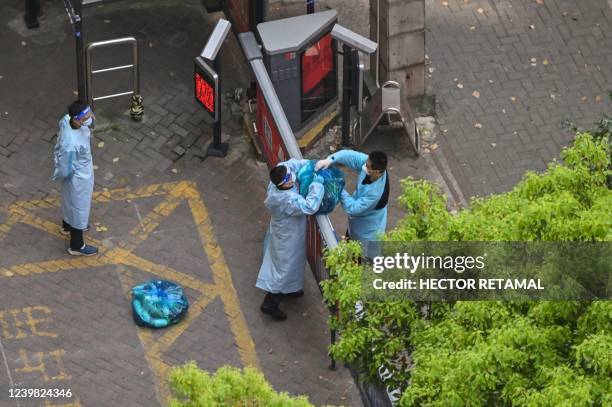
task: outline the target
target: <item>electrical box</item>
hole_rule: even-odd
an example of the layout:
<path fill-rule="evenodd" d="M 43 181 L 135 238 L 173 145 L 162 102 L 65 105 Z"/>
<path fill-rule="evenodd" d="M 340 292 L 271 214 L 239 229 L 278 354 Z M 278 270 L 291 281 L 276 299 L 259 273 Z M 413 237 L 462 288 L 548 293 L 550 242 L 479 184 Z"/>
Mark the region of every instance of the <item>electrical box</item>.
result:
<path fill-rule="evenodd" d="M 332 37 L 331 32 L 337 20 L 337 12 L 332 10 L 267 22 L 258 24 L 257 29 L 261 43 L 264 62 L 286 116 L 293 131 L 297 133 L 317 118 L 318 114 L 338 101 L 337 42 Z"/>

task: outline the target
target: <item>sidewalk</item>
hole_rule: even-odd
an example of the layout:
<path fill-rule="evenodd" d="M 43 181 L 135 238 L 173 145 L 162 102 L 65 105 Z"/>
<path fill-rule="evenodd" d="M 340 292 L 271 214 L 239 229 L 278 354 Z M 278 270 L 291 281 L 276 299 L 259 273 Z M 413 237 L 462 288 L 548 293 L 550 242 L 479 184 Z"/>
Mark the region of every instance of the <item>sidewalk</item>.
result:
<path fill-rule="evenodd" d="M 567 118 L 575 121 L 579 127 L 590 128 L 603 112 L 612 112 L 612 103 L 607 95 L 612 89 L 612 4 L 605 0 L 576 1 L 562 0 L 526 1 L 462 0 L 452 1 L 426 0 L 427 28 L 426 49 L 429 59 L 426 93 L 436 95 L 438 117 L 441 129 L 440 145 L 465 196 L 486 195 L 510 190 L 527 170 L 541 171 L 574 136 L 562 124 Z"/>
<path fill-rule="evenodd" d="M 139 41 L 145 116 L 140 124 L 127 118 L 128 99 L 96 103 L 97 125 L 92 141 L 96 179 L 91 229 L 86 238 L 101 247 L 101 256 L 91 259 L 74 259 L 65 254 L 66 239 L 59 235 L 58 185 L 51 182 L 52 152 L 58 119 L 76 96 L 74 46 L 71 29 L 60 2 L 44 1 L 45 18 L 37 31 L 26 31 L 22 23 L 22 1 L 8 0 L 0 6 L 2 65 L 0 69 L 0 308 L 0 341 L 5 358 L 0 363 L 0 389 L 15 387 L 71 388 L 72 397 L 43 405 L 124 406 L 153 406 L 168 398 L 166 375 L 169 367 L 193 360 L 210 372 L 225 364 L 259 367 L 276 390 L 308 395 L 315 405 L 362 405 L 348 370 L 329 371 L 327 312 L 311 274 L 307 270 L 305 296 L 284 305 L 290 319 L 281 324 L 273 323 L 258 311 L 263 295 L 254 285 L 261 260 L 263 237 L 269 218 L 263 204 L 267 182 L 266 165 L 256 162 L 242 129 L 241 112 L 229 101 L 224 106 L 224 139 L 230 143 L 230 154 L 223 159 L 203 158 L 212 135 L 203 111 L 192 98 L 193 57 L 199 53 L 219 14 L 207 15 L 198 0 L 185 1 L 171 0 L 118 2 L 84 11 L 86 42 L 134 35 Z M 171 329 L 151 333 L 132 324 L 128 288 L 145 279 L 162 277 L 185 285 L 191 304 L 189 318 Z M 404 215 L 397 203 L 399 180 L 408 176 L 431 179 L 446 188 L 449 175 L 436 169 L 444 159 L 435 148 L 417 158 L 411 156 L 404 139 L 391 131 L 372 136 L 364 150 L 383 149 L 390 154 L 391 191 L 389 229 Z M 225 93 L 248 85 L 248 70 L 234 36 L 230 36 L 222 52 Z M 366 35 L 367 2 L 360 0 L 345 3 L 328 1 L 330 6 L 341 5 L 340 22 Z M 96 53 L 94 67 L 129 62 L 129 49 Z M 104 93 L 122 90 L 130 84 L 128 74 L 95 81 L 96 92 Z M 347 220 L 339 209 L 331 217 L 338 234 L 343 236 Z M 0 406 L 35 405 L 39 402 L 9 401 L 2 389 Z M 309 155 L 314 158 L 329 153 L 323 144 Z M 435 140 L 434 127 L 429 124 L 428 142 Z"/>
<path fill-rule="evenodd" d="M 288 322 L 274 324 L 258 310 L 264 294 L 254 287 L 261 259 L 264 232 L 269 218 L 263 205 L 268 169 L 253 159 L 241 127 L 240 116 L 225 112 L 224 133 L 230 144 L 230 153 L 225 159 L 200 158 L 211 139 L 211 131 L 192 95 L 193 56 L 198 54 L 218 15 L 206 15 L 199 1 L 120 2 L 85 11 L 86 42 L 132 35 L 139 39 L 145 118 L 141 124 L 132 123 L 126 115 L 127 101 L 100 102 L 95 108 L 99 118 L 92 145 L 96 179 L 91 231 L 85 237 L 101 247 L 101 256 L 93 259 L 74 259 L 65 254 L 66 240 L 58 232 L 58 185 L 51 182 L 53 138 L 58 120 L 74 97 L 74 41 L 61 3 L 47 2 L 40 31 L 20 31 L 22 2 L 13 0 L 0 6 L 3 63 L 0 74 L 0 224 L 0 338 L 6 361 L 0 370 L 0 405 L 38 405 L 40 401 L 8 401 L 7 387 L 71 388 L 72 398 L 54 400 L 47 405 L 120 406 L 156 406 L 169 395 L 165 377 L 169 367 L 193 360 L 210 372 L 225 364 L 258 367 L 277 390 L 308 395 L 314 404 L 360 405 L 360 400 L 349 372 L 341 366 L 336 372 L 329 371 L 327 312 L 311 274 L 306 274 L 306 297 L 287 302 Z M 155 332 L 137 328 L 133 323 L 127 294 L 132 285 L 155 276 L 170 279 L 185 285 L 191 304 L 189 318 L 171 329 Z M 223 52 L 227 91 L 248 84 L 241 51 L 232 35 Z M 119 52 L 94 58 L 101 67 L 123 57 Z M 109 82 L 100 82 L 95 88 L 106 93 Z"/>

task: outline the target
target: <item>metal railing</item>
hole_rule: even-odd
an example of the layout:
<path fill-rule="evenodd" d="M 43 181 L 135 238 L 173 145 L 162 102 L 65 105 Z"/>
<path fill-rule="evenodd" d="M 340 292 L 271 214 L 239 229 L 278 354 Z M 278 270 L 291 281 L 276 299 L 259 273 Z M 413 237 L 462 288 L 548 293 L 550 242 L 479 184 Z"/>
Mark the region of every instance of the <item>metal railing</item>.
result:
<path fill-rule="evenodd" d="M 302 159 L 302 154 L 285 114 L 264 64 L 262 55 L 254 36 L 252 32 L 238 34 L 239 42 L 255 76 L 257 83 L 272 117 L 281 137 L 284 147 L 291 158 Z M 338 240 L 328 215 L 318 215 L 308 218 L 308 224 L 306 240 L 308 261 L 317 283 L 329 279 L 329 273 L 324 264 L 323 253 L 324 248 L 334 248 L 338 246 Z M 330 330 L 331 344 L 335 343 L 336 337 L 336 330 Z M 330 356 L 331 361 L 330 369 L 336 369 L 336 360 Z M 335 307 L 331 307 L 331 314 L 338 312 Z"/>
<path fill-rule="evenodd" d="M 133 37 L 127 37 L 118 39 L 89 43 L 86 49 L 87 94 L 87 98 L 89 103 L 92 108 L 95 101 L 130 95 L 140 95 L 140 79 L 138 49 L 137 40 Z M 132 70 L 132 90 L 113 94 L 95 97 L 93 89 L 93 75 L 110 72 L 126 70 Z M 92 65 L 92 51 L 95 49 L 113 46 L 123 44 L 132 44 L 132 64 L 123 65 L 93 70 Z"/>

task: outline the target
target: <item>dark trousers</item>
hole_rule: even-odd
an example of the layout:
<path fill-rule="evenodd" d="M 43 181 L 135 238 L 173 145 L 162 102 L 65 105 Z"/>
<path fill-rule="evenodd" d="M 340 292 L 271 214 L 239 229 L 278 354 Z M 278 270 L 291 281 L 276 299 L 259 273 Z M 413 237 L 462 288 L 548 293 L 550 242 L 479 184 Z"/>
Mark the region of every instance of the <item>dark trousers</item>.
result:
<path fill-rule="evenodd" d="M 70 246 L 71 250 L 78 250 L 84 247 L 84 243 L 83 234 L 83 230 L 78 229 L 74 228 L 70 225 L 64 221 L 62 221 L 62 225 L 64 229 L 70 231 Z"/>

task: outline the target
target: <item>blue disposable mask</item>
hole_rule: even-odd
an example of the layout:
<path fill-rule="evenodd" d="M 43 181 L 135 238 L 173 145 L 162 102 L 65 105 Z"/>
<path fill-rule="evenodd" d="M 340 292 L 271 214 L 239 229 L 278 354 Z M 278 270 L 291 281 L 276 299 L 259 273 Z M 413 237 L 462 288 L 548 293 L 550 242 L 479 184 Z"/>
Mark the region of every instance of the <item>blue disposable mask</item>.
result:
<path fill-rule="evenodd" d="M 82 123 L 83 126 L 88 127 L 92 125 L 93 123 L 93 118 L 91 117 L 89 117 L 86 121 Z"/>

